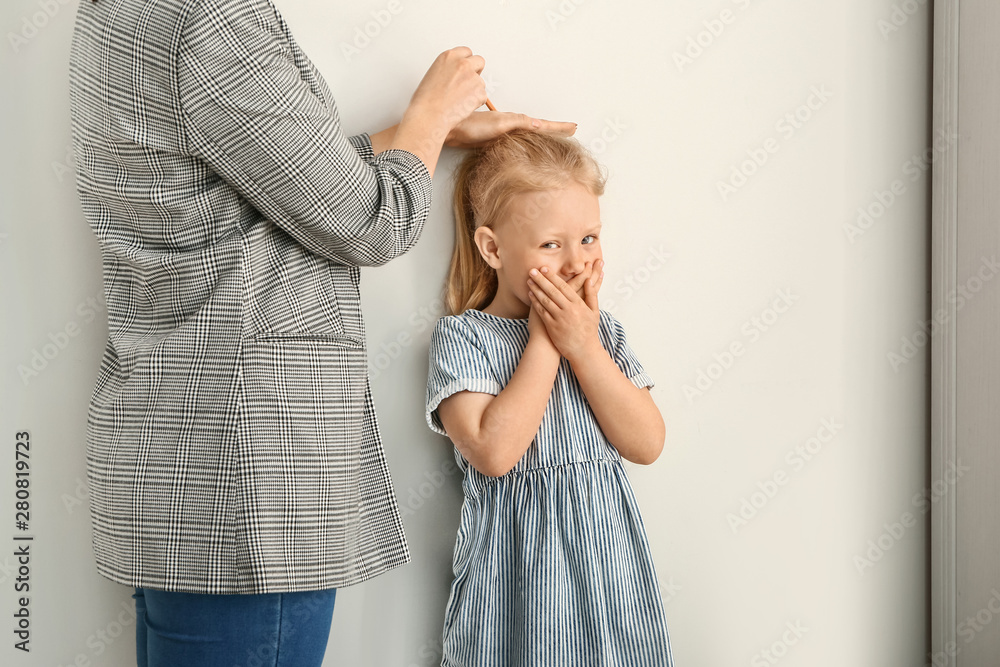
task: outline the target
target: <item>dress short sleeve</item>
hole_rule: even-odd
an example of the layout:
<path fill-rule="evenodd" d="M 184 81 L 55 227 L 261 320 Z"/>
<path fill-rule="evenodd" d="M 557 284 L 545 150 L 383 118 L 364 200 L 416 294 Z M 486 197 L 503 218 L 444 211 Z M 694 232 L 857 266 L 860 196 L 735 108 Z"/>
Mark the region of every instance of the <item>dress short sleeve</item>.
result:
<path fill-rule="evenodd" d="M 441 401 L 451 395 L 464 390 L 498 395 L 502 388 L 475 334 L 460 316 L 445 316 L 438 320 L 432 332 L 429 349 L 429 366 L 426 397 L 426 420 L 429 427 L 438 434 L 447 435 L 436 411 Z"/>
<path fill-rule="evenodd" d="M 639 388 L 655 386 L 653 380 L 646 372 L 628 343 L 624 328 L 620 322 L 607 311 L 601 309 L 601 325 L 609 340 L 607 346 L 615 362 L 622 372 L 628 378 Z"/>

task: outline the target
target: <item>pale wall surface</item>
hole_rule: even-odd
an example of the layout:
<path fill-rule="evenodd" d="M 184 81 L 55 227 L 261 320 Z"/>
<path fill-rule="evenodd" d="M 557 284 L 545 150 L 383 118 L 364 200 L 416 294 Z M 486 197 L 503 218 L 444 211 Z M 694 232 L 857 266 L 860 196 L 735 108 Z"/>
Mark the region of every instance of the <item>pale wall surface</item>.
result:
<path fill-rule="evenodd" d="M 327 77 L 348 132 L 376 131 L 395 122 L 436 53 L 462 43 L 486 56 L 491 98 L 499 108 L 579 122 L 578 136 L 611 171 L 602 203 L 606 273 L 600 304 L 617 315 L 656 385 L 652 392 L 669 426 L 665 452 L 653 466 L 630 468 L 662 583 L 676 664 L 680 666 L 784 665 L 813 667 L 923 665 L 926 630 L 927 511 L 918 494 L 927 487 L 926 341 L 918 332 L 927 315 L 928 171 L 912 160 L 929 146 L 929 11 L 924 3 L 797 0 L 466 2 L 276 0 L 298 41 Z M 97 576 L 92 560 L 83 458 L 86 408 L 106 334 L 98 248 L 77 204 L 70 144 L 66 66 L 76 2 L 7 0 L 0 9 L 4 140 L 0 204 L 0 296 L 5 320 L 0 447 L 0 527 L 0 659 L 4 664 L 124 666 L 135 663 L 130 591 Z M 427 346 L 451 247 L 450 172 L 460 154 L 448 150 L 436 175 L 434 208 L 418 246 L 399 260 L 362 273 L 375 400 L 413 557 L 411 564 L 339 594 L 326 665 L 379 666 L 436 665 L 461 493 L 449 443 L 423 425 Z M 32 468 L 31 654 L 14 651 L 11 628 L 15 597 L 13 447 L 21 430 L 31 430 Z M 375 36 L 351 54 L 344 50 L 366 26 Z M 871 210 L 871 222 L 857 223 L 859 206 Z"/>

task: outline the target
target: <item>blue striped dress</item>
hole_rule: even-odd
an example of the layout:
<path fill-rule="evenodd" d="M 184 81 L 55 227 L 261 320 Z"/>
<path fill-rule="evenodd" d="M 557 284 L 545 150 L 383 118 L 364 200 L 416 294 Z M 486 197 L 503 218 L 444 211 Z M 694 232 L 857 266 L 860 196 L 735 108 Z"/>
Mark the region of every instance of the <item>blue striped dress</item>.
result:
<path fill-rule="evenodd" d="M 464 474 L 464 498 L 453 560 L 454 578 L 443 622 L 443 667 L 535 667 L 548 666 L 669 667 L 673 665 L 663 605 L 643 521 L 619 454 L 602 432 L 568 361 L 563 358 L 537 435 L 516 467 L 501 477 L 487 477 L 471 467 L 456 448 L 455 456 Z M 528 340 L 527 318 L 513 320 L 471 309 L 459 315 L 440 317 L 431 335 L 426 403 L 426 421 L 433 431 L 446 435 L 435 408 L 444 398 L 463 390 L 497 395 L 511 378 Z M 623 327 L 609 312 L 600 310 L 599 339 L 624 374 L 638 387 L 654 386 L 627 343 Z"/>

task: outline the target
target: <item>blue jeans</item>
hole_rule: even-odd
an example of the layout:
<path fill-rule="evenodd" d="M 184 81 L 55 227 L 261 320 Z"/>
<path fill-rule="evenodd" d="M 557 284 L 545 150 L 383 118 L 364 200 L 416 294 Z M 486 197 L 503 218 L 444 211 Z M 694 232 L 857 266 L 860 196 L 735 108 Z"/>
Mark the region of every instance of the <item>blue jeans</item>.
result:
<path fill-rule="evenodd" d="M 197 594 L 137 588 L 134 595 L 136 612 L 137 666 L 143 667 L 321 667 L 331 626 L 336 589 L 287 593 L 232 595 Z"/>

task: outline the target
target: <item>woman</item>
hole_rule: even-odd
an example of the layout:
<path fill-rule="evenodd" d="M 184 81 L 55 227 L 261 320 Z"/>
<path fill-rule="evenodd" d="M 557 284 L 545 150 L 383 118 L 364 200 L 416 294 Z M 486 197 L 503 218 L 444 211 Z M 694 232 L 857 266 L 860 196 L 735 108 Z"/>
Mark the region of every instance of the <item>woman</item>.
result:
<path fill-rule="evenodd" d="M 442 145 L 475 146 L 517 126 L 570 135 L 575 125 L 533 120 L 520 115 L 473 111 L 485 101 L 484 59 L 463 46 L 440 54 L 421 81 L 398 125 L 377 133 L 345 137 L 330 89 L 294 40 L 271 0 L 101 0 L 79 6 L 70 62 L 71 104 L 79 196 L 85 214 L 101 244 L 110 335 L 90 406 L 87 455 L 95 556 L 100 574 L 135 589 L 139 665 L 320 665 L 326 645 L 336 589 L 366 580 L 410 560 L 380 441 L 368 378 L 359 286 L 360 266 L 378 266 L 409 250 L 419 237 L 430 206 L 433 173 Z"/>

